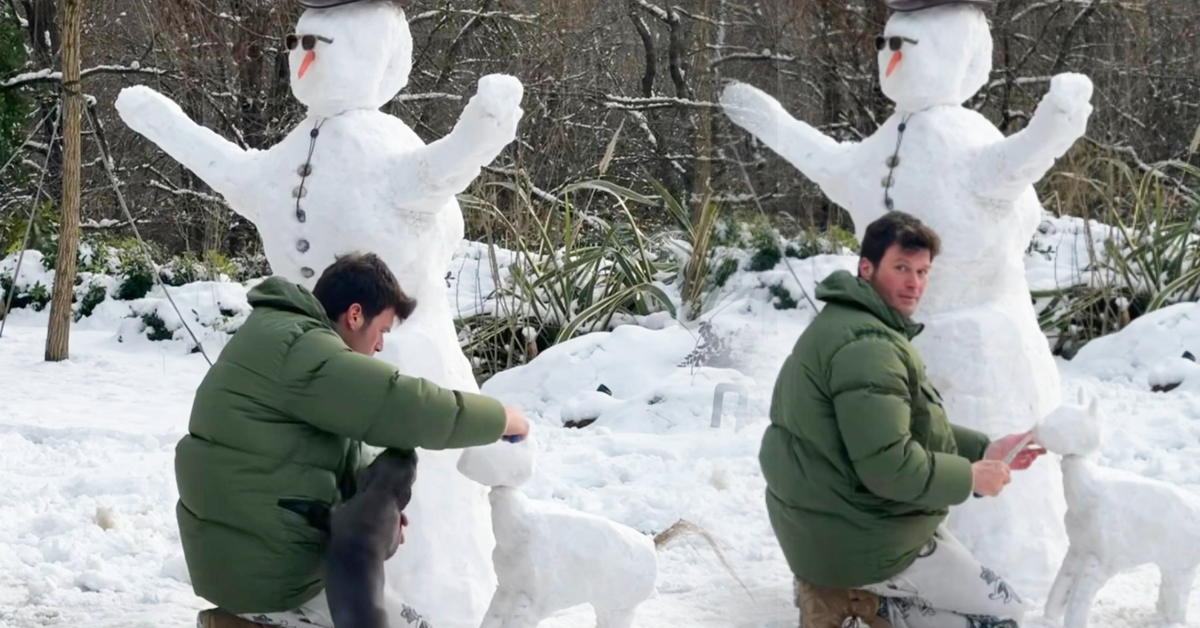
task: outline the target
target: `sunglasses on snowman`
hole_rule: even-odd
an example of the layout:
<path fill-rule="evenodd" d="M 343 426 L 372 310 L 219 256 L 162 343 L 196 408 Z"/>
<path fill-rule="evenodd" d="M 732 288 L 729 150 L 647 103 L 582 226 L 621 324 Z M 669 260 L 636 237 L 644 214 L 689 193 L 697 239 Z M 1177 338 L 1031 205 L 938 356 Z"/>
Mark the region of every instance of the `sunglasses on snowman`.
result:
<path fill-rule="evenodd" d="M 316 45 L 317 41 L 328 43 L 333 43 L 333 39 L 324 37 L 319 35 L 315 35 L 309 34 L 301 36 L 294 34 L 288 34 L 285 38 L 285 44 L 288 50 L 295 50 L 298 44 L 306 51 L 312 51 Z"/>
<path fill-rule="evenodd" d="M 878 51 L 882 51 L 886 45 L 891 51 L 900 51 L 904 43 L 908 43 L 916 45 L 918 41 L 910 38 L 899 36 L 888 37 L 878 36 L 875 40 L 875 46 Z"/>

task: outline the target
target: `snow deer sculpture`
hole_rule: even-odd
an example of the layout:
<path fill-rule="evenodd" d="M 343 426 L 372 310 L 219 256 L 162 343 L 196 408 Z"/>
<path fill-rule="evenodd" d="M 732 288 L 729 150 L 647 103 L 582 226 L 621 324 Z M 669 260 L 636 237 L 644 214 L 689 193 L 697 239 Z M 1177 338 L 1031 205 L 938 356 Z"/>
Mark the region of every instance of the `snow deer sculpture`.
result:
<path fill-rule="evenodd" d="M 491 488 L 490 498 L 496 543 L 493 559 L 499 585 L 480 628 L 532 628 L 557 611 L 588 602 L 595 608 L 599 628 L 630 628 L 637 606 L 654 593 L 657 576 L 656 548 L 652 539 L 634 530 L 603 518 L 527 498 L 517 489 L 533 476 L 535 441 L 530 437 L 518 443 L 503 442 L 466 451 L 457 466 L 464 475 Z"/>
<path fill-rule="evenodd" d="M 1200 562 L 1200 498 L 1173 485 L 1127 472 L 1098 466 L 1087 457 L 1099 449 L 1101 442 L 1100 413 L 1095 399 L 1087 407 L 1081 392 L 1078 405 L 1063 405 L 1042 420 L 1035 431 L 1036 440 L 1049 451 L 1062 455 L 1062 471 L 1068 508 L 1065 523 L 1070 542 L 1069 550 L 1050 592 L 1046 607 L 1046 616 L 1068 628 L 1086 628 L 1092 600 L 1105 583 L 1119 572 L 1151 563 L 1158 565 L 1162 578 L 1157 607 L 1168 623 L 1185 624 L 1188 599 Z"/>
<path fill-rule="evenodd" d="M 531 500 L 517 489 L 533 476 L 535 442 L 528 438 L 518 443 L 501 442 L 465 451 L 457 467 L 464 475 L 491 488 L 490 499 L 496 544 L 493 559 L 499 584 L 480 628 L 533 628 L 557 611 L 589 603 L 596 612 L 598 628 L 631 628 L 637 607 L 656 592 L 657 551 L 677 537 L 697 534 L 709 542 L 727 570 L 734 573 L 712 538 L 698 526 L 682 520 L 653 538 L 624 525 L 596 516 L 553 504 Z"/>

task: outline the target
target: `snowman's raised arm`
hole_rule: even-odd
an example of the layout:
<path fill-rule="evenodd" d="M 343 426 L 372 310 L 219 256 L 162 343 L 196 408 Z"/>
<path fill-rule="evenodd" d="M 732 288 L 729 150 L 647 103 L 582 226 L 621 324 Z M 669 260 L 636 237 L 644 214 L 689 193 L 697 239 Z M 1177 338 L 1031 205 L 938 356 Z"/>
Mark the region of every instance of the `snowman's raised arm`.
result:
<path fill-rule="evenodd" d="M 1069 73 L 1053 77 L 1049 91 L 1040 103 L 1026 128 L 1010 137 L 986 147 L 980 152 L 972 166 L 975 191 L 980 197 L 1014 200 L 1031 185 L 1039 181 L 1085 132 L 1088 119 L 1092 111 L 1090 101 L 1093 89 L 1092 82 L 1084 75 Z"/>
<path fill-rule="evenodd" d="M 218 193 L 227 196 L 235 194 L 253 178 L 247 167 L 251 158 L 251 154 L 190 119 L 175 102 L 146 86 L 132 86 L 122 90 L 115 103 L 119 115 L 130 128 L 148 139 L 177 161 L 193 172 Z M 253 222 L 254 216 L 245 216 Z"/>
<path fill-rule="evenodd" d="M 720 100 L 726 115 L 736 124 L 749 132 L 798 169 L 807 177 L 824 188 L 838 178 L 837 167 L 845 161 L 838 158 L 850 150 L 851 145 L 841 144 L 807 124 L 792 117 L 776 99 L 752 86 L 741 83 L 733 83 L 724 90 Z"/>
<path fill-rule="evenodd" d="M 427 208 L 432 211 L 440 209 L 448 198 L 464 191 L 479 174 L 483 166 L 490 164 L 505 147 L 515 139 L 517 126 L 522 114 L 520 103 L 523 96 L 523 86 L 516 78 L 504 75 L 490 75 L 480 78 L 477 92 L 467 104 L 453 130 L 446 136 L 425 146 L 398 155 L 389 170 L 394 200 L 409 208 Z"/>

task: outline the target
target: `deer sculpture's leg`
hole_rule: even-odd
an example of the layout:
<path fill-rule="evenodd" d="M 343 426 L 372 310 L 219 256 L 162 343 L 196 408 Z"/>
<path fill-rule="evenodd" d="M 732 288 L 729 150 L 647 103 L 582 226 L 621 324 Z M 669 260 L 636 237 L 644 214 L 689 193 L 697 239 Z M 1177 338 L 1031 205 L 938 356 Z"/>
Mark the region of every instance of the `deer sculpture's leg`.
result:
<path fill-rule="evenodd" d="M 620 609 L 612 609 L 595 607 L 595 611 L 597 616 L 597 628 L 631 628 L 636 612 L 636 608 Z"/>
<path fill-rule="evenodd" d="M 1096 595 L 1110 576 L 1099 559 L 1091 554 L 1083 558 L 1081 570 L 1069 594 L 1065 616 L 1064 628 L 1087 628 L 1090 608 Z"/>
<path fill-rule="evenodd" d="M 480 628 L 500 628 L 505 625 L 505 620 L 513 614 L 517 595 L 516 591 L 501 584 L 495 592 L 481 624 Z"/>
<path fill-rule="evenodd" d="M 1159 612 L 1168 624 L 1183 624 L 1185 620 L 1189 595 L 1197 574 L 1197 567 L 1193 566 L 1189 569 L 1167 569 L 1160 566 L 1162 578 L 1157 606 Z"/>
<path fill-rule="evenodd" d="M 544 609 L 537 605 L 525 594 L 518 593 L 512 596 L 512 603 L 509 607 L 508 612 L 500 624 L 500 628 L 534 628 L 549 615 Z"/>
<path fill-rule="evenodd" d="M 1061 623 L 1070 594 L 1079 576 L 1084 557 L 1078 549 L 1071 548 L 1068 552 L 1052 585 L 1045 608 L 1045 617 Z"/>

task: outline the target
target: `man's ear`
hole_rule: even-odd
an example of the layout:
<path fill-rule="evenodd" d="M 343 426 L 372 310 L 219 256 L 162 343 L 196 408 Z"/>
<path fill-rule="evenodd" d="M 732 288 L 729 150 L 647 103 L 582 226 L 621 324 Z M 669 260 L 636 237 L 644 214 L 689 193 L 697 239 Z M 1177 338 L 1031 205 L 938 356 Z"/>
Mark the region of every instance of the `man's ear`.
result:
<path fill-rule="evenodd" d="M 869 279 L 873 275 L 874 266 L 868 258 L 860 257 L 858 268 L 858 272 L 859 276 L 865 279 Z"/>
<path fill-rule="evenodd" d="M 366 319 L 364 315 L 363 310 L 360 304 L 354 302 L 347 310 L 345 314 L 347 327 L 353 331 L 358 331 L 366 325 Z"/>

